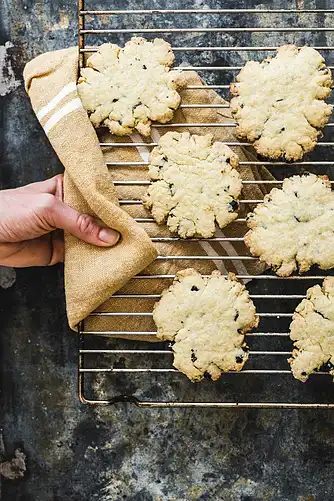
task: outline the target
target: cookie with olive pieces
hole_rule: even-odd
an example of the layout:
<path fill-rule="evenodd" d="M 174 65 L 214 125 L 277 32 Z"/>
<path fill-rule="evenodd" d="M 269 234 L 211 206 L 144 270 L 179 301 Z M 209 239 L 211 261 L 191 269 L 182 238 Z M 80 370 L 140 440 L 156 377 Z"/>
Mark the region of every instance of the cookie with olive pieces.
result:
<path fill-rule="evenodd" d="M 214 381 L 220 377 L 222 372 L 235 371 L 240 371 L 248 358 L 248 348 L 244 339 L 245 333 L 258 325 L 258 319 L 255 308 L 244 285 L 238 282 L 234 274 L 230 274 L 226 277 L 221 276 L 219 271 L 214 271 L 210 277 L 203 277 L 195 269 L 185 269 L 176 274 L 173 284 L 163 292 L 160 301 L 154 306 L 153 317 L 157 327 L 157 337 L 163 340 L 171 341 L 174 354 L 174 367 L 183 373 L 192 381 L 199 381 L 208 375 Z"/>
<path fill-rule="evenodd" d="M 174 111 L 178 108 L 181 98 L 176 89 L 185 86 L 185 79 L 180 71 L 170 69 L 174 61 L 174 57 L 170 44 L 161 39 L 155 39 L 151 42 L 139 37 L 135 37 L 125 44 L 124 48 L 109 43 L 101 45 L 96 52 L 87 59 L 87 67 L 82 68 L 77 88 L 84 107 L 88 111 L 91 121 L 95 127 L 104 126 L 108 127 L 111 133 L 121 136 L 130 135 L 135 129 L 145 136 L 149 136 L 151 121 L 165 123 L 173 119 Z"/>
<path fill-rule="evenodd" d="M 169 229 L 184 238 L 195 236 L 210 237 L 215 233 L 215 220 L 221 229 L 237 218 L 238 200 L 242 186 L 242 180 L 236 168 L 239 163 L 238 156 L 227 146 L 220 142 L 214 142 L 211 135 L 192 135 L 188 132 L 181 133 L 175 132 L 169 132 L 160 138 L 158 146 L 153 149 L 149 161 L 149 173 L 152 183 L 143 199 L 144 206 L 150 210 L 155 220 L 160 224 L 166 222 Z"/>
<path fill-rule="evenodd" d="M 306 46 L 299 48 L 293 45 L 285 45 L 278 48 L 275 57 L 266 59 L 262 62 L 249 61 L 237 76 L 236 83 L 231 84 L 231 93 L 234 97 L 231 101 L 232 113 L 237 123 L 236 133 L 239 138 L 252 142 L 254 147 L 258 154 L 273 159 L 283 158 L 291 161 L 301 159 L 305 153 L 313 150 L 316 145 L 322 129 L 328 121 L 332 111 L 332 106 L 323 102 L 331 93 L 332 79 L 331 72 L 320 53 L 314 49 Z"/>
<path fill-rule="evenodd" d="M 245 242 L 252 254 L 273 267 L 279 276 L 288 276 L 298 269 L 299 273 L 308 271 L 312 265 L 316 264 L 322 269 L 330 269 L 334 267 L 334 194 L 327 176 L 317 176 L 313 174 L 285 178 L 281 189 L 274 188 L 254 210 L 255 211 L 247 215 L 247 224 L 250 229 L 245 236 Z"/>
<path fill-rule="evenodd" d="M 290 336 L 294 343 L 294 348 L 292 356 L 289 360 L 292 372 L 295 378 L 305 382 L 313 371 L 320 368 L 326 364 L 329 369 L 329 373 L 334 376 L 334 277 L 328 277 L 324 279 L 322 286 L 318 285 L 309 288 L 307 292 L 307 298 L 302 301 L 297 307 L 293 315 L 293 319 L 290 328 Z"/>

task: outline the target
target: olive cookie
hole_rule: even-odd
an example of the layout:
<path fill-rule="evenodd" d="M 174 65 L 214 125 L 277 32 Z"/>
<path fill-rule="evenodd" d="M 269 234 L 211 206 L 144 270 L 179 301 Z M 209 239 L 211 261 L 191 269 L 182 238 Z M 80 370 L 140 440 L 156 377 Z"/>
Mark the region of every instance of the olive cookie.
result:
<path fill-rule="evenodd" d="M 176 89 L 183 86 L 185 81 L 180 71 L 169 70 L 175 60 L 170 44 L 161 39 L 156 39 L 151 42 L 139 37 L 132 39 L 126 43 L 124 48 L 109 43 L 101 45 L 96 53 L 88 58 L 87 67 L 82 69 L 77 88 L 84 107 L 90 115 L 90 119 L 95 127 L 104 126 L 108 127 L 111 133 L 121 136 L 131 134 L 134 129 L 147 137 L 150 133 L 151 120 L 165 123 L 171 120 L 180 103 L 180 97 Z"/>
<path fill-rule="evenodd" d="M 329 373 L 334 376 L 334 277 L 326 277 L 321 288 L 318 284 L 308 289 L 307 296 L 297 307 L 294 313 L 292 322 L 290 326 L 290 336 L 294 343 L 294 348 L 292 356 L 289 360 L 292 372 L 295 378 L 305 382 L 313 371 L 321 368 L 324 364 L 328 364 Z"/>
<path fill-rule="evenodd" d="M 247 224 L 250 229 L 245 236 L 245 242 L 253 255 L 258 257 L 274 268 L 279 276 L 289 276 L 294 271 L 298 269 L 300 273 L 308 271 L 313 264 L 319 265 L 321 269 L 329 269 L 334 267 L 334 194 L 327 176 L 317 176 L 313 174 L 297 175 L 283 180 L 282 189 L 274 188 L 255 209 L 253 213 L 247 215 Z"/>
<path fill-rule="evenodd" d="M 229 147 L 220 142 L 214 142 L 211 135 L 199 136 L 188 133 L 169 132 L 160 138 L 158 146 L 153 149 L 149 161 L 149 176 L 153 182 L 143 200 L 144 206 L 150 209 L 155 220 L 160 224 L 166 221 L 168 228 L 173 232 L 177 232 L 183 239 L 195 235 L 209 238 L 215 233 L 215 219 L 221 229 L 237 218 L 238 200 L 242 186 L 242 181 L 236 168 L 239 162 L 238 157 Z"/>
<path fill-rule="evenodd" d="M 172 341 L 172 347 L 174 354 L 174 367 L 183 373 L 192 381 L 200 381 L 205 375 L 216 381 L 222 372 L 233 371 L 240 371 L 248 358 L 248 348 L 244 340 L 244 334 L 258 325 L 258 319 L 255 308 L 244 285 L 238 282 L 234 274 L 229 274 L 228 278 L 221 276 L 219 271 L 214 271 L 210 277 L 203 277 L 195 269 L 186 269 L 178 272 L 172 285 L 162 293 L 162 297 L 154 306 L 153 317 L 157 327 L 157 336 L 162 340 Z"/>
<path fill-rule="evenodd" d="M 278 48 L 276 57 L 266 59 L 262 62 L 249 61 L 236 77 L 236 83 L 231 84 L 231 93 L 234 97 L 231 101 L 232 113 L 237 123 L 236 133 L 239 138 L 252 142 L 257 153 L 272 159 L 284 158 L 288 160 L 298 160 L 302 158 L 304 153 L 313 150 L 321 133 L 320 129 L 327 123 L 333 107 L 323 101 L 330 95 L 332 83 L 331 72 L 326 66 L 323 58 L 315 49 L 306 46 L 299 48 L 293 45 L 285 45 Z"/>

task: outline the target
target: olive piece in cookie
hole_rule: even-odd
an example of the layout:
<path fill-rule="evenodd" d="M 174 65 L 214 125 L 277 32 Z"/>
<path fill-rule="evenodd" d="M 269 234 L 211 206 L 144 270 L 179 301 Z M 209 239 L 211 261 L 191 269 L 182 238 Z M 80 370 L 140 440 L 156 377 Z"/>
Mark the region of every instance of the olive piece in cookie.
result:
<path fill-rule="evenodd" d="M 233 201 L 229 202 L 229 211 L 232 212 L 236 211 L 238 209 L 239 205 L 237 201 L 235 200 L 231 200 Z"/>

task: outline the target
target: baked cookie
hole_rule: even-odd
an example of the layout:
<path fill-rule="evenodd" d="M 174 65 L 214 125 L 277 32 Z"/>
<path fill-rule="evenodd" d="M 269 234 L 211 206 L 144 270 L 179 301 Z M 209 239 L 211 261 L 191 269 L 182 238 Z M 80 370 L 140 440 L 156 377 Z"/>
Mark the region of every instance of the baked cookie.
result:
<path fill-rule="evenodd" d="M 317 285 L 308 289 L 307 296 L 297 307 L 294 313 L 292 322 L 290 326 L 290 336 L 294 343 L 294 348 L 292 356 L 289 360 L 292 372 L 295 378 L 305 382 L 313 371 L 321 368 L 324 364 L 328 364 L 329 373 L 334 376 L 334 277 L 326 277 L 321 288 Z"/>
<path fill-rule="evenodd" d="M 236 77 L 236 83 L 232 83 L 230 89 L 231 93 L 234 97 L 231 101 L 231 111 L 237 123 L 236 133 L 238 137 L 252 142 L 257 153 L 272 159 L 284 158 L 288 160 L 297 160 L 302 158 L 304 153 L 313 150 L 321 133 L 320 129 L 327 123 L 332 111 L 332 106 L 322 101 L 330 95 L 332 82 L 330 69 L 325 66 L 324 59 L 315 49 L 306 46 L 299 48 L 293 45 L 285 45 L 278 48 L 276 57 L 266 59 L 262 62 L 249 61 Z"/>
<path fill-rule="evenodd" d="M 151 120 L 165 123 L 171 120 L 180 103 L 180 97 L 176 89 L 185 85 L 185 80 L 180 71 L 169 70 L 175 60 L 170 44 L 161 39 L 156 39 L 152 42 L 139 37 L 130 39 L 122 49 L 116 45 L 108 43 L 100 46 L 97 52 L 88 58 L 87 67 L 82 69 L 77 88 L 84 107 L 90 115 L 90 119 L 95 127 L 106 126 L 112 133 L 120 136 L 130 135 L 135 128 L 146 137 L 150 134 Z"/>
<path fill-rule="evenodd" d="M 159 145 L 152 151 L 149 162 L 149 176 L 153 181 L 143 199 L 144 206 L 150 209 L 155 220 L 160 224 L 167 222 L 168 228 L 173 232 L 177 232 L 183 239 L 195 235 L 209 238 L 215 233 L 215 219 L 221 229 L 237 217 L 238 204 L 237 199 L 241 193 L 242 183 L 239 172 L 235 169 L 238 165 L 238 156 L 227 146 L 220 142 L 214 142 L 211 135 L 201 136 L 175 132 L 167 132 L 159 141 Z"/>
<path fill-rule="evenodd" d="M 274 188 L 269 194 L 264 197 L 264 203 L 258 204 L 253 213 L 247 215 L 247 224 L 250 229 L 245 236 L 245 242 L 252 254 L 273 267 L 279 276 L 288 276 L 298 268 L 299 273 L 306 272 L 314 264 L 319 265 L 321 269 L 329 269 L 334 267 L 334 194 L 327 176 L 317 176 L 313 174 L 300 175 L 284 179 L 281 189 Z"/>
<path fill-rule="evenodd" d="M 200 381 L 206 375 L 210 376 L 212 380 L 217 380 L 223 372 L 241 370 L 248 357 L 248 348 L 244 340 L 244 334 L 258 325 L 258 319 L 255 308 L 244 285 L 238 282 L 233 274 L 229 274 L 228 278 L 221 276 L 219 271 L 214 271 L 209 278 L 202 277 L 196 270 L 190 268 L 180 271 L 176 276 L 172 285 L 162 293 L 162 297 L 154 306 L 153 317 L 157 327 L 157 336 L 162 340 L 168 340 L 173 342 L 172 347 L 174 354 L 174 367 L 186 375 L 193 381 Z"/>

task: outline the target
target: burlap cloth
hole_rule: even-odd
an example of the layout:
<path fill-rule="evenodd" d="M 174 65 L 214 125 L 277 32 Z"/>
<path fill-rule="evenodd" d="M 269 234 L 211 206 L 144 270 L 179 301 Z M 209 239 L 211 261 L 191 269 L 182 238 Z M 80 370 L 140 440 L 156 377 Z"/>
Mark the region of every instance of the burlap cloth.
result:
<path fill-rule="evenodd" d="M 71 328 L 76 329 L 78 323 L 85 318 L 85 330 L 98 331 L 155 331 L 151 316 L 93 316 L 86 318 L 91 312 L 150 312 L 154 303 L 152 299 L 125 298 L 110 297 L 116 292 L 127 294 L 159 294 L 170 283 L 170 279 L 130 279 L 139 273 L 146 275 L 173 275 L 180 269 L 191 266 L 205 275 L 217 268 L 223 272 L 232 271 L 239 275 L 258 274 L 263 270 L 263 264 L 257 261 L 187 260 L 155 260 L 156 255 L 215 256 L 243 255 L 248 254 L 243 242 L 196 242 L 192 241 L 152 243 L 149 237 L 159 237 L 172 236 L 166 227 L 151 223 L 136 223 L 133 218 L 147 218 L 151 215 L 139 204 L 119 206 L 118 200 L 140 200 L 147 186 L 130 185 L 114 186 L 112 181 L 148 181 L 147 166 L 116 166 L 107 168 L 106 162 L 142 162 L 148 159 L 150 147 L 103 147 L 101 152 L 97 135 L 81 105 L 75 86 L 78 75 L 78 52 L 76 47 L 41 55 L 27 64 L 24 73 L 25 84 L 34 110 L 52 145 L 65 168 L 64 191 L 64 200 L 77 210 L 97 216 L 107 225 L 121 232 L 122 238 L 119 244 L 112 248 L 98 248 L 81 241 L 69 234 L 65 234 L 65 286 L 68 320 Z M 230 109 L 216 108 L 184 108 L 178 110 L 174 119 L 174 123 L 217 123 L 231 122 Z M 186 89 L 181 92 L 183 104 L 227 103 L 212 90 L 198 89 Z M 236 140 L 233 127 L 189 127 L 190 132 L 196 134 L 211 133 L 216 140 L 231 142 Z M 241 165 L 239 171 L 244 180 L 269 180 L 274 179 L 263 166 Z M 266 191 L 266 185 L 244 184 L 242 194 L 243 199 L 262 199 Z M 218 230 L 216 236 L 239 237 L 245 234 L 246 228 L 243 222 L 234 222 L 222 231 Z M 144 142 L 143 138 L 136 134 L 129 138 L 119 138 L 109 135 L 103 128 L 100 135 L 100 142 Z M 255 157 L 243 148 L 235 147 L 241 162 L 254 161 Z M 186 72 L 188 85 L 202 85 L 202 81 L 195 72 Z M 166 129 L 152 127 L 152 137 L 145 142 L 157 142 Z M 251 208 L 243 203 L 238 217 L 243 218 Z M 182 126 L 180 132 L 188 130 Z"/>

